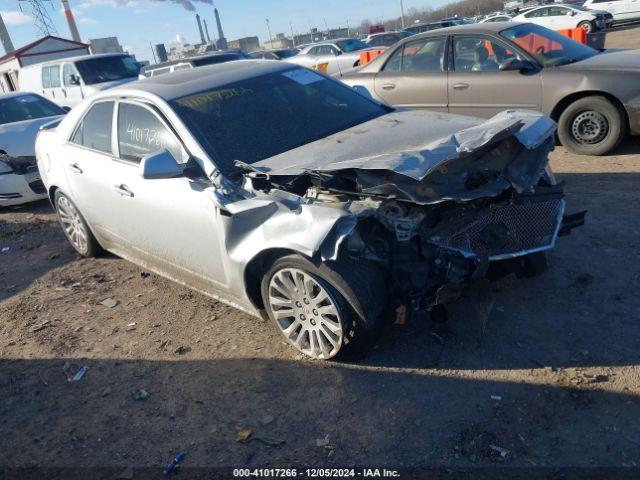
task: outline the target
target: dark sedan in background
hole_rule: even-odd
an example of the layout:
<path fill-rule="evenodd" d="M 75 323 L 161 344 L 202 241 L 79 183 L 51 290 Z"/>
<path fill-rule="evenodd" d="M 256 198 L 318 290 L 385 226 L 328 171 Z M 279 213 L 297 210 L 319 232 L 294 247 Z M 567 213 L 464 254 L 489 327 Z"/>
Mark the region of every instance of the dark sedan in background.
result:
<path fill-rule="evenodd" d="M 640 135 L 640 52 L 633 50 L 612 50 L 598 51 L 538 25 L 507 22 L 496 22 L 452 27 L 410 37 L 392 47 L 368 64 L 341 78 L 348 84 L 392 106 L 427 109 L 488 118 L 505 109 L 520 108 L 539 110 L 557 120 L 559 141 L 568 149 L 577 154 L 602 155 L 614 149 L 627 134 Z"/>

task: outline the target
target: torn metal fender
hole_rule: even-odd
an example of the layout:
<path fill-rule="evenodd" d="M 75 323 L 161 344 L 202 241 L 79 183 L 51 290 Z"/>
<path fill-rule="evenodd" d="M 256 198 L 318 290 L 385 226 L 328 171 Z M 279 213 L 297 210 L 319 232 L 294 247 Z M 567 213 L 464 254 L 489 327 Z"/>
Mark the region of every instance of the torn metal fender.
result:
<path fill-rule="evenodd" d="M 268 196 L 258 196 L 220 205 L 220 197 L 216 201 L 221 213 L 220 219 L 223 230 L 222 240 L 228 255 L 228 260 L 226 265 L 227 279 L 232 288 L 244 289 L 244 276 L 249 263 L 264 251 L 282 249 L 293 251 L 310 258 L 319 254 L 323 260 L 336 259 L 341 241 L 356 227 L 356 216 L 335 204 L 330 206 L 318 203 L 304 203 L 301 198 L 282 192 L 281 199 L 273 192 Z M 247 306 L 251 305 L 250 299 L 246 298 Z"/>

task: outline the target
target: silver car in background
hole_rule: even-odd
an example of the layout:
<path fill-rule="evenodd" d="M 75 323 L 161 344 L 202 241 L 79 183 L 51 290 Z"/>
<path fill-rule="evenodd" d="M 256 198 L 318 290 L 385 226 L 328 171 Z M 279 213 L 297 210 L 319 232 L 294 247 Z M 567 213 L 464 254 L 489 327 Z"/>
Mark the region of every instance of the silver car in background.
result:
<path fill-rule="evenodd" d="M 361 52 L 371 49 L 377 49 L 360 40 L 353 38 L 345 38 L 326 41 L 304 47 L 297 55 L 287 58 L 285 61 L 309 68 L 312 68 L 332 76 L 339 76 L 350 72 L 360 65 L 360 56 Z"/>
<path fill-rule="evenodd" d="M 12 93 L 0 95 L 0 207 L 22 204 L 46 198 L 46 191 L 39 175 L 35 157 L 35 140 L 41 126 L 57 119 L 67 113 L 60 107 L 37 94 L 27 93 Z"/>
<path fill-rule="evenodd" d="M 335 79 L 284 62 L 246 61 L 207 67 L 151 78 L 101 93 L 70 112 L 63 121 L 40 132 L 36 146 L 39 167 L 68 239 L 81 256 L 95 255 L 101 247 L 171 279 L 253 314 L 270 318 L 287 341 L 304 354 L 316 358 L 353 358 L 368 350 L 388 313 L 395 310 L 439 312 L 475 281 L 502 272 L 539 273 L 544 265 L 544 251 L 553 248 L 557 238 L 582 222 L 582 215 L 565 216 L 562 189 L 547 171 L 547 154 L 553 146 L 554 123 L 544 115 L 522 111 L 505 112 L 488 121 L 429 112 L 397 111 L 365 97 Z"/>

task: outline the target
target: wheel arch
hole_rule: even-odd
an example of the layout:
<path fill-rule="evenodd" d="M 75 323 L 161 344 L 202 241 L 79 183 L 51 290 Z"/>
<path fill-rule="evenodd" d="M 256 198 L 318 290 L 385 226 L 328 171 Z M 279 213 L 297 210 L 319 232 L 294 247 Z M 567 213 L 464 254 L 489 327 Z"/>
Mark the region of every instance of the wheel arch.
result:
<path fill-rule="evenodd" d="M 48 188 L 48 197 L 51 204 L 54 208 L 55 210 L 55 199 L 56 191 L 59 190 L 59 186 L 53 185 Z"/>
<path fill-rule="evenodd" d="M 256 254 L 246 265 L 243 276 L 246 294 L 252 305 L 266 318 L 264 311 L 264 305 L 261 292 L 261 288 L 262 278 L 276 260 L 288 255 L 299 255 L 309 260 L 313 260 L 307 256 L 300 252 L 289 248 L 283 248 L 275 247 L 263 250 Z"/>
<path fill-rule="evenodd" d="M 583 98 L 591 96 L 602 96 L 610 101 L 624 114 L 623 119 L 625 122 L 625 133 L 629 134 L 629 123 L 630 121 L 629 114 L 621 101 L 615 96 L 605 91 L 593 90 L 584 90 L 586 91 L 575 92 L 565 96 L 558 102 L 556 104 L 552 110 L 550 116 L 555 122 L 559 121 L 560 117 L 566 108 L 574 102 Z"/>

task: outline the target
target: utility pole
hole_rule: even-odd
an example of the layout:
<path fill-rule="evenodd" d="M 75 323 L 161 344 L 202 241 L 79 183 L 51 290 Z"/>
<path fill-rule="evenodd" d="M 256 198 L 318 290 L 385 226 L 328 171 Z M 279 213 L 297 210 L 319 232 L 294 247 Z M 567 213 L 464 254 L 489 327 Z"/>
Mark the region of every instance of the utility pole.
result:
<path fill-rule="evenodd" d="M 294 48 L 296 45 L 296 43 L 295 36 L 292 24 L 292 22 L 290 19 L 290 27 L 291 35 L 293 46 Z"/>
<path fill-rule="evenodd" d="M 270 48 L 273 48 L 272 40 L 272 34 L 271 32 L 269 19 L 268 18 L 266 20 L 265 19 L 268 30 L 269 38 Z"/>
<path fill-rule="evenodd" d="M 405 20 L 404 13 L 403 0 L 400 0 L 401 21 L 402 28 L 404 31 L 405 27 Z"/>

